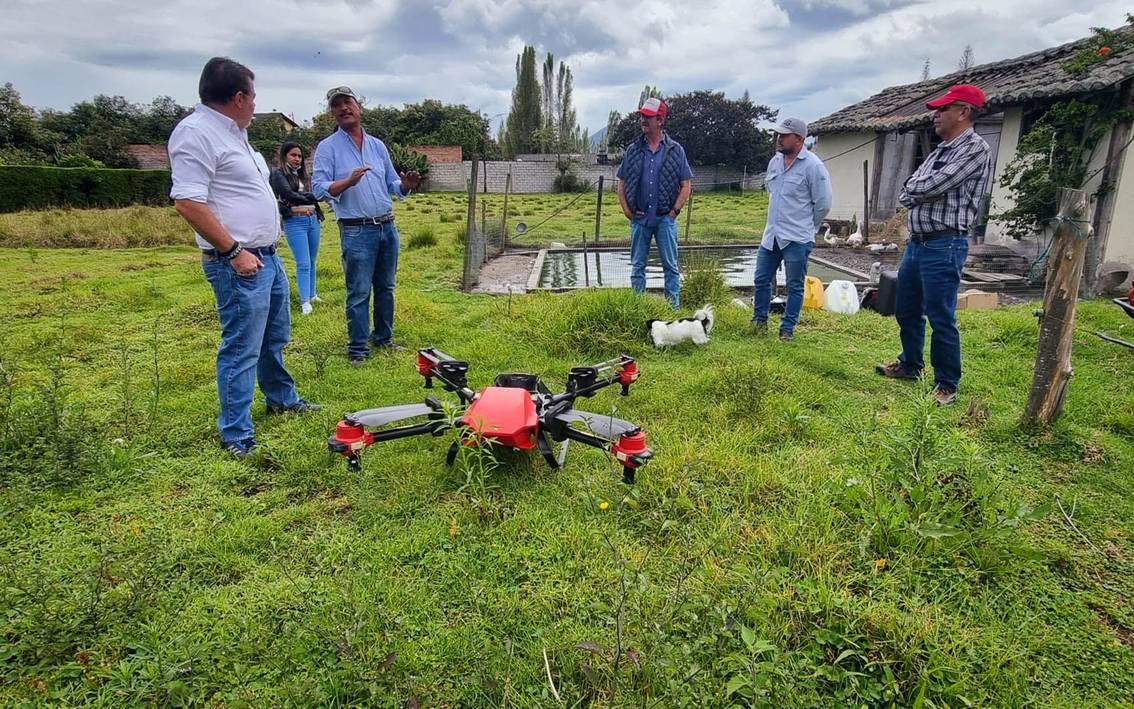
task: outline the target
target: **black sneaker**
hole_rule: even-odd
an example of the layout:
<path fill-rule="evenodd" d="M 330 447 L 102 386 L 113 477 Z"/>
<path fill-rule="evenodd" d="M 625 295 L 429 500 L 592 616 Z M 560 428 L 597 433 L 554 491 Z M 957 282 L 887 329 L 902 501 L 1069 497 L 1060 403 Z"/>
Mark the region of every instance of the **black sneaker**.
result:
<path fill-rule="evenodd" d="M 380 351 L 388 353 L 398 353 L 407 351 L 405 347 L 397 343 L 391 341 L 386 343 L 376 344 L 373 346 Z"/>
<path fill-rule="evenodd" d="M 238 441 L 222 442 L 221 446 L 223 450 L 229 453 L 239 460 L 244 460 L 254 453 L 256 446 L 256 441 L 250 437 Z"/>
<path fill-rule="evenodd" d="M 899 360 L 888 364 L 880 364 L 876 365 L 875 370 L 877 373 L 885 377 L 894 379 L 913 380 L 919 379 L 919 374 L 907 369 Z"/>
<path fill-rule="evenodd" d="M 791 341 L 794 339 L 794 335 L 792 331 L 782 330 L 779 333 L 779 339 L 782 341 Z"/>
<path fill-rule="evenodd" d="M 364 365 L 367 361 L 368 357 L 362 356 L 351 356 L 349 360 L 350 366 L 355 367 L 360 367 Z"/>
<path fill-rule="evenodd" d="M 768 325 L 767 321 L 758 321 L 755 320 L 751 321 L 754 334 L 759 335 L 766 335 L 768 332 Z"/>
<path fill-rule="evenodd" d="M 288 406 L 276 405 L 268 405 L 267 410 L 268 414 L 272 415 L 276 415 L 288 413 L 294 413 L 299 414 L 319 411 L 323 408 L 319 405 L 300 399 L 296 402 Z"/>

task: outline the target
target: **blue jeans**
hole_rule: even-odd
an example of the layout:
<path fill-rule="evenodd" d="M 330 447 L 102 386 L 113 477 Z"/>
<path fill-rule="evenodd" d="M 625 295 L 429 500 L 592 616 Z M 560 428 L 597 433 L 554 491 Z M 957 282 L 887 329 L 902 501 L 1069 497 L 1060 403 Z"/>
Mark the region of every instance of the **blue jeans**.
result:
<path fill-rule="evenodd" d="M 935 384 L 941 388 L 956 390 L 961 376 L 961 346 L 955 315 L 957 296 L 962 270 L 969 248 L 967 236 L 939 238 L 921 243 L 909 242 L 899 268 L 895 310 L 903 349 L 898 359 L 907 371 L 918 373 L 924 368 L 925 323 L 927 318 L 932 329 L 931 342 L 931 355 Z"/>
<path fill-rule="evenodd" d="M 349 340 L 348 355 L 353 358 L 370 356 L 370 345 L 387 346 L 392 343 L 392 330 L 394 311 L 394 296 L 399 249 L 399 233 L 392 221 L 378 225 L 369 224 L 352 226 L 340 225 L 342 260 L 347 289 L 346 310 Z M 373 328 L 371 324 L 370 297 L 373 290 Z"/>
<path fill-rule="evenodd" d="M 296 262 L 296 280 L 300 303 L 307 303 L 317 294 L 315 266 L 320 239 L 320 225 L 316 215 L 287 217 L 283 218 L 283 229 L 287 242 Z"/>
<path fill-rule="evenodd" d="M 292 378 L 284 366 L 282 352 L 290 337 L 289 286 L 282 262 L 277 255 L 262 254 L 260 258 L 264 265 L 252 276 L 238 276 L 228 261 L 222 257 L 202 255 L 202 261 L 205 274 L 214 292 L 221 329 L 221 340 L 216 359 L 216 378 L 220 404 L 220 413 L 217 422 L 222 444 L 253 437 L 251 410 L 256 380 L 269 406 L 290 406 L 299 401 Z"/>
<path fill-rule="evenodd" d="M 645 271 L 649 253 L 651 238 L 656 239 L 658 253 L 664 272 L 664 289 L 666 298 L 674 308 L 679 308 L 680 282 L 680 273 L 677 260 L 677 223 L 675 218 L 664 216 L 656 226 L 648 226 L 635 220 L 631 224 L 631 286 L 635 293 L 645 292 L 646 280 Z"/>
<path fill-rule="evenodd" d="M 792 333 L 798 322 L 804 296 L 804 287 L 809 255 L 814 245 L 813 243 L 785 242 L 783 249 L 773 238 L 773 248 L 769 250 L 763 247 L 758 250 L 754 279 L 753 312 L 753 321 L 760 323 L 767 322 L 771 298 L 775 287 L 775 275 L 782 261 L 784 265 L 787 296 L 784 313 L 780 328 L 781 332 Z"/>

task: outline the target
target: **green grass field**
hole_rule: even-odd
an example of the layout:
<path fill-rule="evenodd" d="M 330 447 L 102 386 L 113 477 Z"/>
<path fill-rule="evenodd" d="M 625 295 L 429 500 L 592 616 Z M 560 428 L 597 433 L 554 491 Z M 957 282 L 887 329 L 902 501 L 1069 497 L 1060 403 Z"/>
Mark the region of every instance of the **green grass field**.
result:
<path fill-rule="evenodd" d="M 86 210 L 68 209 L 0 214 L 0 247 L 135 247 L 184 244 L 185 225 L 171 207 L 137 207 L 109 210 Z M 593 242 L 595 231 L 596 193 L 583 194 L 531 194 L 509 196 L 507 230 L 514 246 L 545 247 L 552 241 L 579 244 L 585 231 L 589 242 Z M 688 222 L 688 243 L 757 243 L 763 233 L 767 211 L 767 194 L 763 192 L 736 193 L 710 192 L 694 195 L 691 213 L 687 208 L 679 218 L 683 243 Z M 446 241 L 464 228 L 467 220 L 467 196 L 463 193 L 425 193 L 394 205 L 403 240 L 423 232 Z M 600 240 L 629 243 L 629 225 L 621 212 L 616 194 L 607 192 L 603 197 Z M 486 231 L 497 233 L 503 228 L 504 198 L 502 194 L 478 195 L 477 221 L 480 225 L 483 205 Z M 524 236 L 515 232 L 519 221 L 534 229 Z"/>
<path fill-rule="evenodd" d="M 792 344 L 749 334 L 747 312 L 722 304 L 710 345 L 656 352 L 645 341 L 640 324 L 667 311 L 662 299 L 613 290 L 498 297 L 461 294 L 455 225 L 435 218 L 460 211 L 448 195 L 423 195 L 398 208 L 436 221 L 435 244 L 403 250 L 397 298 L 396 339 L 411 348 L 432 345 L 471 361 L 470 383 L 481 387 L 500 371 L 535 371 L 559 389 L 569 368 L 626 352 L 638 357 L 643 376 L 625 400 L 606 389 L 584 407 L 641 423 L 657 456 L 628 488 L 602 452 L 573 445 L 564 471 L 549 471 L 538 458 L 470 456 L 452 470 L 443 465 L 448 439 L 418 438 L 376 445 L 356 475 L 326 451 L 325 440 L 342 412 L 423 398 L 411 353 L 376 357 L 360 370 L 347 366 L 337 234 L 329 223 L 317 267 L 322 302 L 308 318 L 295 315 L 287 360 L 303 396 L 326 407 L 316 416 L 268 418 L 259 398 L 253 410 L 262 452 L 243 464 L 221 454 L 215 435 L 214 351 L 219 338 L 212 296 L 192 246 L 121 250 L 0 249 L 5 296 L 0 300 L 0 611 L 0 704 L 30 706 L 744 706 L 1129 706 L 1134 695 L 1134 356 L 1091 335 L 1097 329 L 1134 340 L 1134 322 L 1103 302 L 1082 304 L 1066 413 L 1051 432 L 1025 432 L 1017 424 L 1030 380 L 1037 325 L 1029 306 L 959 314 L 967 368 L 958 405 L 940 410 L 927 403 L 925 386 L 881 380 L 871 368 L 898 352 L 893 319 L 806 312 Z"/>

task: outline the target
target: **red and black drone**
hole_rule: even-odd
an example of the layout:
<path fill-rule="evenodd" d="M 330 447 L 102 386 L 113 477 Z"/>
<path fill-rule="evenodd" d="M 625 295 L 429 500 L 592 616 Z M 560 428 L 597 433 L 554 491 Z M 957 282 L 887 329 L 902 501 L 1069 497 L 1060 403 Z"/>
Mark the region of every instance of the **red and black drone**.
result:
<path fill-rule="evenodd" d="M 622 396 L 628 396 L 630 385 L 640 376 L 634 359 L 624 355 L 595 365 L 574 367 L 568 374 L 565 393 L 553 395 L 536 374 L 499 374 L 492 385 L 477 393 L 467 387 L 468 364 L 433 348 L 417 350 L 416 370 L 425 377 L 425 388 L 431 388 L 436 377 L 447 391 L 455 392 L 466 409 L 454 425 L 467 428 L 472 435 L 460 438 L 465 446 L 485 441 L 520 451 L 538 448 L 551 469 L 563 467 L 568 442 L 573 440 L 608 451 L 623 466 L 623 482 L 633 484 L 636 469 L 650 461 L 653 455 L 639 426 L 624 420 L 572 408 L 577 397 L 592 397 L 599 389 L 620 383 Z M 345 415 L 328 441 L 329 449 L 346 457 L 351 470 L 361 469 L 361 453 L 373 443 L 418 435 L 440 436 L 452 425 L 438 399 L 427 397 L 424 402 L 369 409 Z M 453 464 L 460 447 L 455 441 L 447 453 L 447 464 Z M 423 422 L 387 428 L 388 424 L 424 416 Z M 563 443 L 558 456 L 553 453 L 551 441 Z"/>

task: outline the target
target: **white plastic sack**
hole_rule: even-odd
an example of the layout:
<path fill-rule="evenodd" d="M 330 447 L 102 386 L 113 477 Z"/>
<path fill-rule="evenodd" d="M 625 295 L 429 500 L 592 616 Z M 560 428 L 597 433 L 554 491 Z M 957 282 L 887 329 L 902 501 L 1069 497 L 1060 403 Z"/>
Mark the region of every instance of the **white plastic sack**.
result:
<path fill-rule="evenodd" d="M 855 286 L 850 281 L 842 280 L 834 280 L 826 287 L 824 308 L 829 311 L 850 315 L 857 313 L 859 309 L 859 299 Z"/>

